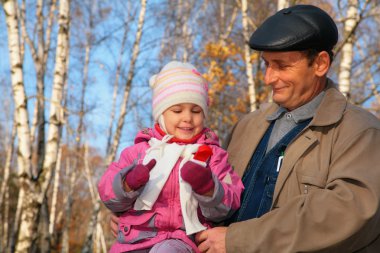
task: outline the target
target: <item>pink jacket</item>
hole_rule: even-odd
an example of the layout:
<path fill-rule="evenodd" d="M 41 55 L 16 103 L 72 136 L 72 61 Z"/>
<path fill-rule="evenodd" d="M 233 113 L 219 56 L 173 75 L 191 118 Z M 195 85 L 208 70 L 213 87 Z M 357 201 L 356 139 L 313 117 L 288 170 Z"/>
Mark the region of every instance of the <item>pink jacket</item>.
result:
<path fill-rule="evenodd" d="M 136 163 L 141 163 L 149 146 L 148 141 L 153 137 L 159 139 L 163 137 L 156 129 L 145 129 L 137 134 L 134 145 L 123 150 L 119 161 L 111 164 L 100 180 L 98 187 L 99 194 L 102 201 L 112 212 L 120 214 L 119 230 L 117 241 L 112 247 L 110 252 L 123 252 L 152 247 L 155 244 L 169 238 L 181 239 L 193 248 L 195 252 L 199 252 L 191 236 L 186 235 L 180 206 L 179 191 L 179 166 L 181 159 L 178 160 L 152 209 L 148 211 L 137 211 L 133 209 L 134 202 L 142 190 L 124 192 L 122 185 L 123 179 L 128 171 L 133 168 Z M 193 143 L 210 145 L 213 152 L 208 165 L 212 170 L 215 184 L 214 195 L 209 197 L 194 194 L 199 204 L 198 213 L 199 219 L 205 227 L 210 227 L 213 222 L 220 222 L 229 216 L 240 207 L 240 196 L 244 187 L 239 177 L 233 170 L 227 161 L 228 157 L 227 152 L 219 146 L 217 136 L 209 129 L 204 129 L 202 135 Z"/>

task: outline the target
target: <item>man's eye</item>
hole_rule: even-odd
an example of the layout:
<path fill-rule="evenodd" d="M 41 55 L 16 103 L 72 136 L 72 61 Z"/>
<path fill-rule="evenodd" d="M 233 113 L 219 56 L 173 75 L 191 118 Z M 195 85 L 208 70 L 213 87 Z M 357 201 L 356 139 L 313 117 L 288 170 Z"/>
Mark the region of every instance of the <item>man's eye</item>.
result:
<path fill-rule="evenodd" d="M 290 67 L 288 66 L 290 65 L 282 64 L 278 66 L 280 70 L 281 69 L 286 69 L 288 67 Z"/>

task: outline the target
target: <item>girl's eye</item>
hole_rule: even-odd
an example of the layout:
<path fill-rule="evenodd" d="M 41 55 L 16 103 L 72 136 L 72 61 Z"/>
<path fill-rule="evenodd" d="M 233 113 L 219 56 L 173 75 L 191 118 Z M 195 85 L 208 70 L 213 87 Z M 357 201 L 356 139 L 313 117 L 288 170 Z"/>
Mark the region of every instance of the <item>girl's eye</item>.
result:
<path fill-rule="evenodd" d="M 175 113 L 181 113 L 181 110 L 171 110 Z"/>
<path fill-rule="evenodd" d="M 201 110 L 193 110 L 192 113 L 199 114 L 197 113 L 201 113 Z"/>

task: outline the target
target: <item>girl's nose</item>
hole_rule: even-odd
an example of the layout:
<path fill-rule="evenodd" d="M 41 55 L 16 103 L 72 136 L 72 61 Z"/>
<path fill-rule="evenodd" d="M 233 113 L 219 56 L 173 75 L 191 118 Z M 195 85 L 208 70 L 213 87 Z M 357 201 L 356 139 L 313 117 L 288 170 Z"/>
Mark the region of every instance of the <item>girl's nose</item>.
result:
<path fill-rule="evenodd" d="M 190 112 L 186 112 L 188 111 L 184 112 L 183 117 L 183 121 L 187 122 L 191 122 L 192 118 L 192 113 L 189 111 Z"/>

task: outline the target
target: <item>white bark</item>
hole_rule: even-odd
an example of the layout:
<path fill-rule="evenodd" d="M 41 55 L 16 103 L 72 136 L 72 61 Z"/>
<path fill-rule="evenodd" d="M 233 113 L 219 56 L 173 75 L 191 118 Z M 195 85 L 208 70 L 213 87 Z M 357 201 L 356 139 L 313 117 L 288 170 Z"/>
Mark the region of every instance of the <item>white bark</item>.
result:
<path fill-rule="evenodd" d="M 348 0 L 347 18 L 344 22 L 344 33 L 347 38 L 345 43 L 342 48 L 342 56 L 340 64 L 338 81 L 340 90 L 346 97 L 350 98 L 351 76 L 351 71 L 353 58 L 353 54 L 354 40 L 352 34 L 353 31 L 357 25 L 359 21 L 358 16 L 358 0 Z"/>
<path fill-rule="evenodd" d="M 0 192 L 0 219 L 1 225 L 0 234 L 2 234 L 2 237 L 0 237 L 0 250 L 4 248 L 4 253 L 8 242 L 9 220 L 9 179 L 12 159 L 14 151 L 14 144 L 16 136 L 16 125 L 14 121 L 11 133 L 11 138 L 7 144 L 8 148 L 6 154 L 6 159 L 3 172 L 2 178 L 2 182 Z M 2 206 L 4 209 L 2 214 L 1 210 Z"/>
<path fill-rule="evenodd" d="M 253 67 L 252 63 L 250 59 L 250 48 L 248 43 L 249 39 L 249 30 L 248 26 L 247 9 L 247 0 L 242 0 L 241 8 L 242 14 L 242 24 L 243 28 L 244 44 L 244 55 L 246 67 L 246 72 L 248 84 L 248 91 L 250 107 L 251 111 L 254 111 L 258 106 L 256 99 L 255 84 L 253 76 Z"/>
<path fill-rule="evenodd" d="M 97 241 L 96 239 L 97 245 L 97 252 L 107 253 L 107 251 L 105 239 L 104 233 L 102 227 L 100 223 L 98 221 L 97 228 L 96 232 L 97 234 Z M 102 215 L 100 211 L 99 213 L 98 220 L 102 220 Z"/>
<path fill-rule="evenodd" d="M 2 234 L 2 238 L 0 238 L 3 242 L 3 246 L 4 252 L 8 252 L 6 250 L 6 246 L 9 245 L 8 234 L 9 236 L 9 194 L 8 187 L 7 187 L 4 198 L 4 210 L 3 221 L 4 219 Z"/>
<path fill-rule="evenodd" d="M 24 86 L 23 77 L 22 64 L 20 52 L 19 35 L 19 30 L 16 12 L 16 4 L 15 0 L 4 1 L 3 7 L 6 14 L 6 18 L 8 33 L 8 44 L 10 56 L 11 72 L 11 76 L 13 95 L 15 106 L 15 116 L 17 129 L 18 143 L 18 157 L 17 159 L 20 176 L 27 177 L 30 173 L 31 164 L 30 157 L 31 159 L 30 146 L 30 133 L 28 116 L 27 105 L 27 100 Z"/>
<path fill-rule="evenodd" d="M 120 74 L 122 66 L 122 63 L 123 53 L 125 49 L 125 45 L 127 40 L 128 30 L 129 29 L 125 29 L 123 36 L 119 53 L 119 57 L 116 69 L 115 80 L 113 86 L 113 95 L 111 112 L 110 119 L 109 130 L 108 128 L 107 145 L 106 151 L 108 155 L 108 153 L 110 149 L 113 131 L 113 125 L 115 116 L 116 106 L 117 97 L 118 91 Z"/>
<path fill-rule="evenodd" d="M 8 188 L 8 183 L 10 172 L 11 167 L 11 163 L 14 151 L 14 142 L 16 135 L 16 126 L 15 121 L 12 128 L 11 136 L 10 140 L 8 144 L 9 145 L 8 148 L 6 155 L 6 159 L 3 172 L 4 172 L 3 176 L 2 181 L 0 192 L 0 206 L 2 206 L 4 202 L 3 203 L 3 198 Z"/>
<path fill-rule="evenodd" d="M 238 12 L 238 8 L 236 7 L 234 7 L 233 11 L 227 26 L 220 35 L 219 38 L 219 43 L 224 43 L 224 42 L 230 35 L 234 27 Z M 224 17 L 225 16 L 221 17 L 224 18 Z"/>
<path fill-rule="evenodd" d="M 65 202 L 63 215 L 65 215 L 65 221 L 63 226 L 62 233 L 61 253 L 69 253 L 69 227 L 71 220 L 71 215 L 72 195 L 76 177 L 76 170 L 71 168 L 71 162 L 70 158 L 66 158 L 66 178 L 70 178 L 69 179 L 66 183 L 68 189 L 67 191 L 66 202 Z"/>
<path fill-rule="evenodd" d="M 277 5 L 277 10 L 282 10 L 282 9 L 290 7 L 289 6 L 289 0 L 278 0 Z"/>
<path fill-rule="evenodd" d="M 15 117 L 17 129 L 18 143 L 17 161 L 18 165 L 20 188 L 19 192 L 18 207 L 15 221 L 13 234 L 17 234 L 18 217 L 21 211 L 21 204 L 25 204 L 24 195 L 30 204 L 32 200 L 32 193 L 33 191 L 29 180 L 31 167 L 31 156 L 30 133 L 27 106 L 27 100 L 24 86 L 21 55 L 20 44 L 19 29 L 17 17 L 16 4 L 16 0 L 7 0 L 3 2 L 3 8 L 5 12 L 8 34 L 8 46 L 10 55 L 11 73 L 11 77 L 15 110 Z M 26 252 L 30 245 L 28 242 L 31 241 L 32 235 L 31 231 L 32 229 L 31 224 L 24 222 L 33 217 L 31 212 L 27 208 L 23 208 L 19 235 L 25 239 L 18 242 L 16 252 Z"/>
<path fill-rule="evenodd" d="M 145 18 L 146 4 L 147 0 L 140 0 L 141 6 L 136 34 L 136 38 L 133 46 L 133 50 L 131 60 L 124 92 L 123 96 L 123 100 L 121 104 L 120 113 L 112 145 L 108 154 L 107 155 L 107 164 L 111 163 L 115 158 L 116 152 L 118 148 L 121 136 L 121 132 L 124 126 L 125 116 L 127 112 L 127 106 L 129 98 L 129 95 L 134 74 L 135 68 L 135 64 L 137 60 L 139 53 L 139 48 L 142 35 L 142 30 Z"/>
<path fill-rule="evenodd" d="M 100 209 L 100 199 L 94 182 L 89 163 L 88 146 L 87 142 L 84 147 L 84 162 L 85 176 L 87 180 L 89 188 L 91 199 L 93 204 L 93 208 L 91 218 L 88 226 L 86 238 L 82 250 L 83 253 L 92 252 L 94 252 L 93 251 L 95 247 L 94 242 L 96 242 L 94 236 L 96 236 L 96 232 L 99 221 Z M 104 238 L 101 239 L 104 240 Z"/>
<path fill-rule="evenodd" d="M 47 138 L 45 158 L 41 174 L 39 179 L 42 191 L 39 199 L 41 202 L 47 191 L 52 174 L 52 171 L 56 165 L 58 154 L 59 145 L 61 137 L 61 128 L 64 121 L 63 119 L 64 113 L 62 105 L 64 90 L 64 86 L 67 73 L 67 55 L 69 44 L 69 38 L 70 0 L 61 0 L 59 3 L 59 29 L 57 41 L 56 55 L 54 75 L 53 86 L 51 98 L 49 121 L 49 128 Z"/>
<path fill-rule="evenodd" d="M 60 146 L 58 153 L 57 161 L 55 170 L 55 174 L 53 182 L 53 186 L 52 201 L 51 205 L 49 223 L 50 221 L 49 228 L 49 233 L 52 238 L 54 230 L 57 206 L 57 202 L 58 190 L 60 175 L 61 162 L 62 152 L 62 146 Z"/>
<path fill-rule="evenodd" d="M 191 6 L 188 0 L 181 4 L 182 11 L 178 13 L 182 13 L 180 16 L 182 20 L 182 31 L 181 35 L 184 41 L 184 46 L 182 58 L 182 61 L 187 62 L 189 59 L 189 54 L 191 53 L 192 49 L 192 42 L 191 29 L 188 24 L 188 22 L 190 14 L 191 9 L 190 11 Z"/>
<path fill-rule="evenodd" d="M 43 167 L 38 179 L 38 184 L 35 186 L 30 183 L 30 188 L 25 197 L 21 219 L 20 232 L 18 238 L 18 242 L 16 246 L 16 252 L 26 252 L 32 245 L 36 233 L 37 225 L 37 221 L 40 209 L 50 182 L 51 174 L 56 162 L 60 137 L 60 131 L 59 131 L 62 120 L 62 110 L 61 105 L 63 85 L 66 72 L 66 55 L 68 43 L 69 5 L 69 0 L 60 0 L 59 17 L 59 30 L 57 42 L 55 73 L 53 84 L 53 89 L 51 98 L 49 127 L 48 136 L 48 140 L 46 146 L 46 155 L 44 161 Z"/>

